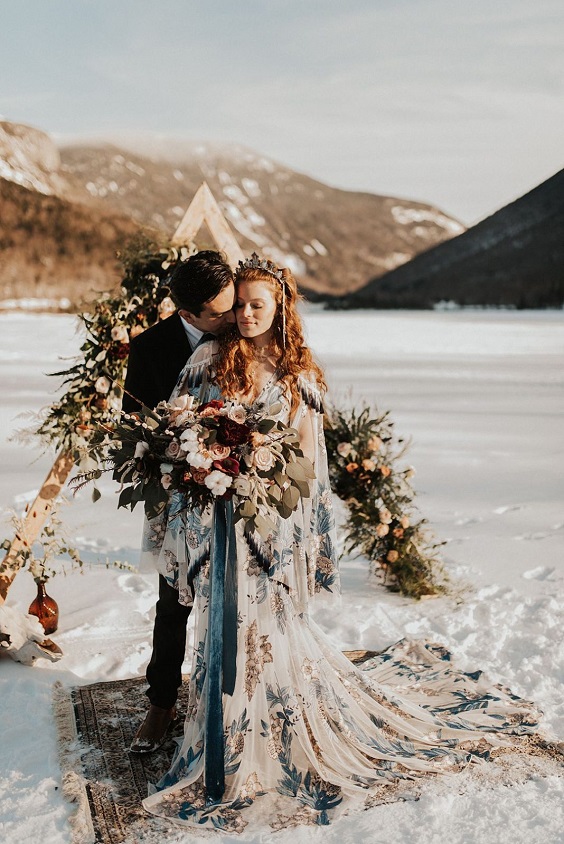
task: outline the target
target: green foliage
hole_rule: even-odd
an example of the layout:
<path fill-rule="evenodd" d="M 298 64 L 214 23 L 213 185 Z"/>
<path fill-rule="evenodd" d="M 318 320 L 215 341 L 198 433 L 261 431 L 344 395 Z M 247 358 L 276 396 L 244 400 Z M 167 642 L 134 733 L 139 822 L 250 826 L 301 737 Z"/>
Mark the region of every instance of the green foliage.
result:
<path fill-rule="evenodd" d="M 438 557 L 438 549 L 442 543 L 434 542 L 427 529 L 425 520 L 419 517 L 413 501 L 415 493 L 409 481 L 415 471 L 410 467 L 401 468 L 400 463 L 406 449 L 405 443 L 395 436 L 388 412 L 381 414 L 366 405 L 359 412 L 353 408 L 346 410 L 331 408 L 328 414 L 325 432 L 332 489 L 348 507 L 346 524 L 346 551 L 363 553 L 383 574 L 385 584 L 391 589 L 413 598 L 445 592 L 445 576 Z"/>

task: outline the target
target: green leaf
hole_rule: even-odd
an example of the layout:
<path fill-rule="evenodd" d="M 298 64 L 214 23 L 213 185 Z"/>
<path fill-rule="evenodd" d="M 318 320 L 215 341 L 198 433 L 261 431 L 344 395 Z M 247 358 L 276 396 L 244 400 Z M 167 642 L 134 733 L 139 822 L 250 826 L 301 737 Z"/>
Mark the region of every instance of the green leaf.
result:
<path fill-rule="evenodd" d="M 307 478 L 312 479 L 316 477 L 312 462 L 309 458 L 301 456 L 297 456 L 296 460 L 304 469 Z"/>
<path fill-rule="evenodd" d="M 282 496 L 282 491 L 280 487 L 274 484 L 272 486 L 268 487 L 268 491 L 269 497 L 277 503 L 281 502 Z"/>
<path fill-rule="evenodd" d="M 310 487 L 307 481 L 302 481 L 294 480 L 294 484 L 299 491 L 301 498 L 308 498 L 311 496 L 311 492 Z"/>
<path fill-rule="evenodd" d="M 92 491 L 92 500 L 94 503 L 98 501 L 101 497 L 101 493 L 97 487 L 94 487 Z"/>
<path fill-rule="evenodd" d="M 306 481 L 306 475 L 304 467 L 297 462 L 289 462 L 286 467 L 286 473 L 291 480 L 302 481 Z"/>
<path fill-rule="evenodd" d="M 250 500 L 248 499 L 239 507 L 242 517 L 246 518 L 250 518 L 256 515 L 256 505 Z"/>
<path fill-rule="evenodd" d="M 269 419 L 264 419 L 258 424 L 258 429 L 259 433 L 263 434 L 267 434 L 274 428 L 276 424 L 275 420 Z"/>
<path fill-rule="evenodd" d="M 300 495 L 298 489 L 294 486 L 289 486 L 284 492 L 282 497 L 282 501 L 284 505 L 292 511 L 296 508 L 298 503 L 300 499 Z"/>
<path fill-rule="evenodd" d="M 126 486 L 122 491 L 119 496 L 118 504 L 118 508 L 131 506 L 131 503 L 133 491 L 133 486 Z"/>
<path fill-rule="evenodd" d="M 281 518 L 285 519 L 289 518 L 292 514 L 293 510 L 285 505 L 283 501 L 277 509 L 279 514 Z"/>
<path fill-rule="evenodd" d="M 269 535 L 272 531 L 272 523 L 260 514 L 257 514 L 255 518 L 255 523 L 256 529 L 262 538 L 263 540 L 267 540 Z"/>

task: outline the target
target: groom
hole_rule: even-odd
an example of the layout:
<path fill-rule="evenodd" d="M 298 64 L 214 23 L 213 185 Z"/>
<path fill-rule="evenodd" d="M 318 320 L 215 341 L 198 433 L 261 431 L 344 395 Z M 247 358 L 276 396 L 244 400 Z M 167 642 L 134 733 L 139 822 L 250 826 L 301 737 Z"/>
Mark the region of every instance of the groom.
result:
<path fill-rule="evenodd" d="M 142 403 L 151 408 L 168 399 L 187 360 L 200 343 L 223 331 L 234 320 L 233 309 L 235 297 L 233 272 L 220 253 L 213 251 L 201 251 L 176 267 L 171 278 L 170 291 L 178 310 L 171 316 L 148 329 L 132 340 L 125 384 L 123 410 L 128 413 L 139 410 Z M 178 603 L 178 592 L 159 574 L 159 599 L 156 605 L 152 655 L 147 670 L 149 710 L 129 749 L 137 753 L 151 753 L 161 745 L 175 712 L 178 689 L 181 684 L 181 667 L 185 656 L 186 624 L 191 608 Z"/>

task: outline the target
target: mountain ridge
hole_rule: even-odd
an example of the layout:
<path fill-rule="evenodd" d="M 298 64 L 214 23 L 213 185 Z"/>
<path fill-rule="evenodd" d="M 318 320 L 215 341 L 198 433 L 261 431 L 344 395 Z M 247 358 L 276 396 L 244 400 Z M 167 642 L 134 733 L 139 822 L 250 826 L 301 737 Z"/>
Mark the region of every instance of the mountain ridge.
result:
<path fill-rule="evenodd" d="M 484 305 L 526 307 L 561 307 L 564 303 L 564 169 L 458 236 L 415 256 L 410 262 L 370 281 L 367 285 L 344 298 L 340 304 L 346 307 L 432 307 L 440 302 L 450 301 L 460 305 Z"/>

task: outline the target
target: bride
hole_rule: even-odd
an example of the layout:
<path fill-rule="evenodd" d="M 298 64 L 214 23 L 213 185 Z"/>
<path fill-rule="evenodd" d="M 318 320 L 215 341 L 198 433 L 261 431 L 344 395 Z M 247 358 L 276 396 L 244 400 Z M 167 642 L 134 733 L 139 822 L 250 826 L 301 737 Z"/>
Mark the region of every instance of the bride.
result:
<path fill-rule="evenodd" d="M 202 403 L 222 398 L 253 406 L 254 411 L 278 418 L 298 430 L 302 449 L 316 467 L 310 493 L 288 519 L 276 519 L 276 532 L 266 541 L 245 538 L 241 522 L 232 527 L 227 504 L 219 499 L 213 507 L 188 509 L 181 493 L 174 493 L 163 516 L 145 524 L 144 551 L 179 594 L 180 602 L 195 605 L 195 636 L 184 737 L 169 770 L 143 804 L 149 812 L 180 824 L 241 832 L 247 824 L 273 830 L 300 824 L 325 824 L 341 813 L 412 793 L 420 778 L 460 769 L 469 762 L 484 764 L 491 750 L 510 743 L 509 734 L 533 733 L 539 717 L 533 706 L 500 687 L 486 687 L 479 672 L 468 674 L 452 668 L 449 652 L 437 644 L 403 641 L 357 667 L 334 647 L 310 616 L 310 608 L 320 598 L 335 599 L 338 593 L 337 552 L 322 421 L 323 374 L 305 344 L 297 308 L 298 291 L 291 273 L 255 256 L 240 264 L 236 277 L 236 325 L 228 335 L 199 347 L 181 374 L 173 398 L 189 392 Z M 215 527 L 219 518 L 225 522 L 232 563 L 218 589 L 213 577 L 218 543 Z"/>

